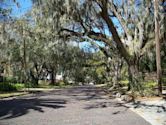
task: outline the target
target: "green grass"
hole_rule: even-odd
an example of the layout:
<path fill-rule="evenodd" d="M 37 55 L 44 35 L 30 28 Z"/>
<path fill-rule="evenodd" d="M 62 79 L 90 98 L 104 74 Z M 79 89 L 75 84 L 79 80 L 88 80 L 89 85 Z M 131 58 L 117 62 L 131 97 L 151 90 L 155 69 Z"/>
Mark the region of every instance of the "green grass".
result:
<path fill-rule="evenodd" d="M 71 85 L 67 85 L 61 84 L 59 86 L 55 85 L 41 84 L 37 85 L 39 86 L 33 87 L 30 86 L 30 89 L 28 89 L 26 83 L 25 85 L 21 83 L 11 84 L 13 83 L 0 83 L 0 98 L 5 98 L 17 96 L 21 96 L 29 93 L 30 91 L 33 92 L 42 91 L 40 92 L 45 91 L 49 91 L 50 88 L 50 90 L 53 89 L 67 88 L 71 87 Z M 42 90 L 39 90 L 40 89 Z"/>
<path fill-rule="evenodd" d="M 143 89 L 143 95 L 149 97 L 157 95 L 157 93 L 156 89 L 155 89 L 157 85 L 156 81 L 148 80 L 150 81 L 144 81 L 143 83 L 143 87 L 142 85 Z"/>
<path fill-rule="evenodd" d="M 0 83 L 0 98 L 6 98 L 15 96 L 19 96 L 27 94 L 28 93 L 23 92 L 19 92 L 19 90 L 21 90 L 25 87 L 24 84 L 18 83 L 17 84 L 11 83 Z"/>
<path fill-rule="evenodd" d="M 154 81 L 146 80 L 148 81 L 143 81 L 143 87 L 147 88 L 151 88 L 156 86 L 158 84 Z M 120 83 L 125 86 L 127 86 L 129 82 L 128 80 L 121 80 Z"/>
<path fill-rule="evenodd" d="M 67 85 L 62 82 L 58 83 L 54 85 L 49 85 L 48 81 L 47 83 L 42 81 L 38 86 L 35 86 L 29 83 L 24 83 L 26 84 L 20 83 L 12 83 L 6 82 L 0 83 L 0 98 L 6 98 L 10 97 L 19 96 L 27 94 L 31 92 L 35 92 L 42 91 L 40 92 L 44 91 L 42 92 L 47 91 L 51 91 L 49 90 L 53 89 L 68 88 L 72 86 L 73 85 Z"/>
<path fill-rule="evenodd" d="M 156 81 L 148 80 L 143 81 L 141 82 L 142 88 L 142 94 L 145 96 L 151 96 L 156 95 L 156 93 L 155 89 L 157 85 Z M 120 82 L 123 87 L 127 86 L 129 82 L 128 80 L 121 80 Z"/>
<path fill-rule="evenodd" d="M 50 89 L 54 89 L 63 88 L 67 88 L 73 86 L 71 85 L 42 85 L 40 84 L 37 88 Z"/>
<path fill-rule="evenodd" d="M 143 87 L 148 88 L 153 88 L 157 86 L 157 83 L 154 81 L 147 81 L 143 82 Z"/>
<path fill-rule="evenodd" d="M 73 86 L 75 85 L 67 84 L 66 84 L 62 81 L 58 82 L 53 85 L 49 84 L 49 82 L 41 81 L 39 81 L 39 86 L 38 84 L 37 88 L 41 88 L 52 89 L 65 88 L 67 88 Z"/>
<path fill-rule="evenodd" d="M 3 92 L 5 93 L 0 93 L 0 98 L 5 98 L 17 96 L 20 96 L 28 94 L 27 92 Z"/>

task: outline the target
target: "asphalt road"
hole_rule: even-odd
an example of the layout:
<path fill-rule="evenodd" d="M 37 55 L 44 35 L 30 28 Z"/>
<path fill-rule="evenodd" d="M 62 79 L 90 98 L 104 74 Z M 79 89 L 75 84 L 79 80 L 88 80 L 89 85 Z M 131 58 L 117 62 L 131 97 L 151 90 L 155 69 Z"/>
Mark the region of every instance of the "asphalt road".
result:
<path fill-rule="evenodd" d="M 108 98 L 105 94 L 102 89 L 97 88 L 88 86 L 84 87 L 74 87 L 69 89 L 65 89 L 57 90 L 45 93 L 38 93 L 30 96 L 16 97 L 18 98 L 0 100 L 0 125 L 151 125 L 141 117 L 136 114 L 130 110 L 125 106 L 114 99 Z"/>

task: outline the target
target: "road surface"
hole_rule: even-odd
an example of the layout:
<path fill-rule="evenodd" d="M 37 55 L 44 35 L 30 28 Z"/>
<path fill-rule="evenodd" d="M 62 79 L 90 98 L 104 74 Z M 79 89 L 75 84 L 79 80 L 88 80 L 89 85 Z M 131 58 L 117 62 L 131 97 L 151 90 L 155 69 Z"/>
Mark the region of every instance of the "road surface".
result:
<path fill-rule="evenodd" d="M 130 110 L 129 108 L 112 98 L 112 99 L 106 96 L 103 90 L 95 87 L 89 86 L 83 87 L 76 87 L 65 89 L 56 90 L 49 92 L 41 93 L 37 93 L 32 95 L 0 100 L 0 125 L 151 125 L 141 117 Z"/>

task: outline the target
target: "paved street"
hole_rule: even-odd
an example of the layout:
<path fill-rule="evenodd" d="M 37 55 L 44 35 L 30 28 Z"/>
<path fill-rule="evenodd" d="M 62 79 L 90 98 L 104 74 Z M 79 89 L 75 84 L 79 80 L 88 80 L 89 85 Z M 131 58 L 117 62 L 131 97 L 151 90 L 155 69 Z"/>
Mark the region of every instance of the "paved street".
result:
<path fill-rule="evenodd" d="M 29 96 L 25 96 L 19 97 L 12 99 L 6 99 L 0 100 L 0 125 L 151 125 L 144 120 L 144 119 L 128 109 L 129 108 L 125 106 L 112 98 L 112 99 L 108 98 L 105 94 L 103 90 L 95 87 L 85 86 L 87 87 L 76 87 L 65 89 L 50 91 L 52 92 L 39 93 Z"/>

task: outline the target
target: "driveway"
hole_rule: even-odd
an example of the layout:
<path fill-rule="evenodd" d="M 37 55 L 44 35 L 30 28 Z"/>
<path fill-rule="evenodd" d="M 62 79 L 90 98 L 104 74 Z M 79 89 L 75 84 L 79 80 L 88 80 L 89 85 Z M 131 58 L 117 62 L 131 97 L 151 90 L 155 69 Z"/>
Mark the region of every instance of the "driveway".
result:
<path fill-rule="evenodd" d="M 49 92 L 41 93 L 37 93 L 32 95 L 19 97 L 10 99 L 6 99 L 0 100 L 0 125 L 151 125 L 141 117 L 133 112 L 127 107 L 121 103 L 112 98 L 107 97 L 102 89 L 90 86 L 85 86 L 83 87 L 76 87 L 65 89 L 56 90 Z"/>

